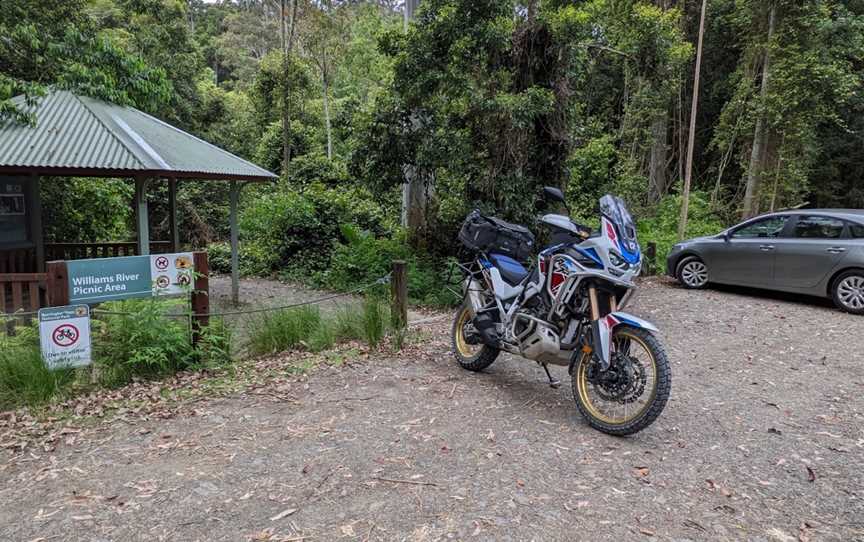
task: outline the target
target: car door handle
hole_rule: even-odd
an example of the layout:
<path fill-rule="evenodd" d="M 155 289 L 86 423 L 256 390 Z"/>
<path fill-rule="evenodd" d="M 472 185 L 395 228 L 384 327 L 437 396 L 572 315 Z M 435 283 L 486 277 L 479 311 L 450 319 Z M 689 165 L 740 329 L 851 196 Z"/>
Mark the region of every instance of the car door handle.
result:
<path fill-rule="evenodd" d="M 833 254 L 838 254 L 842 253 L 846 251 L 846 249 L 842 247 L 832 247 L 827 249 L 826 248 L 826 252 Z"/>
<path fill-rule="evenodd" d="M 759 249 L 762 251 L 773 251 L 775 248 L 775 246 L 771 245 L 760 245 Z"/>

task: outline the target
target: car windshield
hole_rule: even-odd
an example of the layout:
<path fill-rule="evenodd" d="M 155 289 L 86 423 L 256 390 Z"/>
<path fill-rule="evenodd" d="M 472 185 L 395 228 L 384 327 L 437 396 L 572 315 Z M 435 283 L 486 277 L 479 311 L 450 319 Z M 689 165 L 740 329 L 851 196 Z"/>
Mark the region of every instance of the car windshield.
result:
<path fill-rule="evenodd" d="M 600 200 L 600 205 L 601 213 L 609 219 L 616 227 L 623 243 L 628 251 L 635 252 L 638 248 L 635 222 L 633 220 L 624 202 L 621 198 L 606 194 Z"/>

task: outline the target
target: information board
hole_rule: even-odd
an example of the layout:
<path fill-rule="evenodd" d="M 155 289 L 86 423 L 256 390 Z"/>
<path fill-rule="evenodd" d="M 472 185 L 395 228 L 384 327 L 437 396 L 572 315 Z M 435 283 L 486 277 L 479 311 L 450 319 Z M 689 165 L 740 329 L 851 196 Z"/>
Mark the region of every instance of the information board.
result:
<path fill-rule="evenodd" d="M 192 284 L 194 267 L 192 253 L 177 253 L 146 256 L 137 256 L 67 261 L 70 303 L 98 303 L 107 301 L 158 295 L 174 295 L 188 292 Z"/>

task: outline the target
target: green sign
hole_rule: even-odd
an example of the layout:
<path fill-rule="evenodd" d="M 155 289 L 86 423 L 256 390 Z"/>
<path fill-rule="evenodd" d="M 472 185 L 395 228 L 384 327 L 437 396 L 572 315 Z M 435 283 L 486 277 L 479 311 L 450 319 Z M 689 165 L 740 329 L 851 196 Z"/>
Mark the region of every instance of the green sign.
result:
<path fill-rule="evenodd" d="M 69 282 L 70 303 L 93 303 L 137 297 L 148 297 L 152 295 L 152 288 L 150 272 L 150 256 L 132 256 L 126 257 L 67 261 L 67 267 Z"/>
<path fill-rule="evenodd" d="M 148 256 L 137 256 L 67 261 L 70 303 L 85 303 L 90 304 L 122 299 L 186 293 L 191 285 L 193 261 L 191 253 L 163 254 Z"/>

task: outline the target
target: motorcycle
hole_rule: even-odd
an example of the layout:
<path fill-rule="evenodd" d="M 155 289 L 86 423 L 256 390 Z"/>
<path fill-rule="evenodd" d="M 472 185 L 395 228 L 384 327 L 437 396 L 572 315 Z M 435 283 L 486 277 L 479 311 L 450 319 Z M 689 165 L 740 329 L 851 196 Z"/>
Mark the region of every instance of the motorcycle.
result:
<path fill-rule="evenodd" d="M 475 212 L 469 213 L 459 233 L 460 242 L 472 253 L 473 261 L 459 264 L 464 276 L 462 283 L 463 302 L 454 319 L 451 336 L 456 361 L 466 370 L 481 371 L 491 365 L 502 351 L 533 360 L 543 367 L 553 389 L 561 385 L 549 372 L 548 365 L 567 366 L 576 406 L 592 427 L 611 435 L 631 435 L 650 425 L 661 413 L 672 389 L 669 360 L 656 334 L 659 330 L 652 324 L 624 311 L 633 294 L 642 263 L 634 222 L 622 199 L 607 194 L 600 199 L 601 227 L 596 233 L 561 214 L 546 214 L 539 222 L 551 231 L 551 243 L 533 257 L 534 235 L 526 228 Z M 558 188 L 545 187 L 545 199 L 567 206 L 564 195 Z M 520 262 L 534 258 L 529 270 Z"/>

